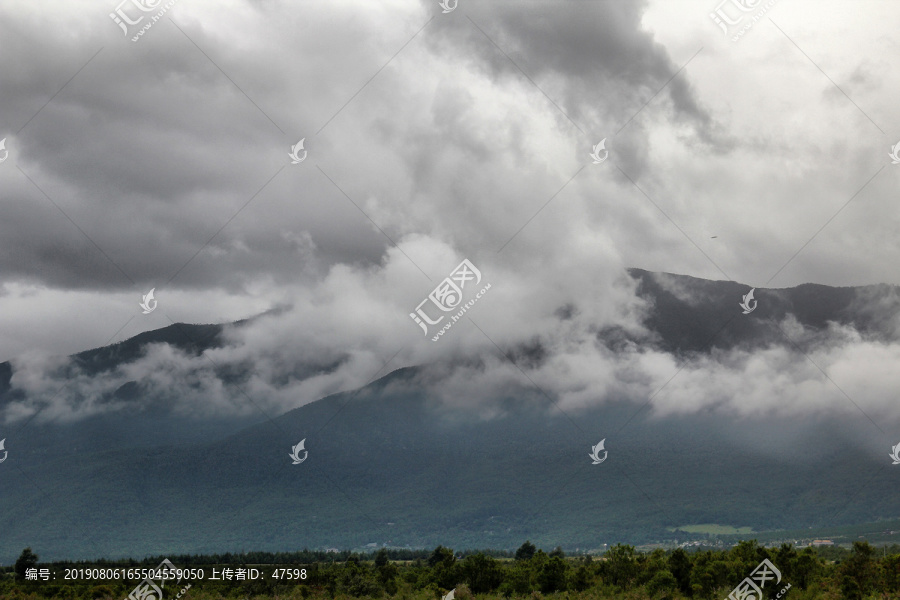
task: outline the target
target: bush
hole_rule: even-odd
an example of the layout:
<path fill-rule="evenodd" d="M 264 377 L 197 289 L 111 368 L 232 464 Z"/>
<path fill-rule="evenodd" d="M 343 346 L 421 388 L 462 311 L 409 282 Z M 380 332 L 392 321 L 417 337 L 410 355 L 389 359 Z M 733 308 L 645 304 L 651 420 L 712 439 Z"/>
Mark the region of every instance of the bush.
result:
<path fill-rule="evenodd" d="M 339 577 L 338 589 L 342 592 L 350 596 L 357 597 L 373 597 L 382 595 L 383 589 L 373 574 L 368 571 L 365 567 L 353 562 L 348 561 Z"/>
<path fill-rule="evenodd" d="M 664 592 L 668 598 L 677 587 L 679 583 L 671 572 L 667 570 L 662 570 L 657 572 L 647 584 L 647 591 L 652 597 Z"/>
<path fill-rule="evenodd" d="M 568 567 L 564 560 L 555 555 L 542 567 L 538 575 L 538 582 L 542 593 L 549 593 L 557 591 L 565 591 L 567 588 L 567 582 L 566 578 Z"/>
<path fill-rule="evenodd" d="M 571 587 L 578 592 L 584 591 L 590 587 L 591 583 L 591 577 L 586 565 L 581 565 L 575 572 L 571 580 Z"/>
<path fill-rule="evenodd" d="M 512 570 L 507 572 L 506 577 L 506 581 L 514 594 L 519 595 L 525 595 L 532 591 L 531 574 L 525 563 L 519 563 L 514 566 Z"/>
<path fill-rule="evenodd" d="M 455 558 L 452 549 L 446 548 L 439 544 L 433 551 L 427 562 L 429 567 L 433 568 L 441 564 L 448 564 L 454 562 Z"/>
<path fill-rule="evenodd" d="M 515 560 L 527 560 L 531 559 L 534 555 L 537 549 L 535 545 L 530 542 L 531 541 L 526 540 L 518 549 L 515 554 Z"/>
<path fill-rule="evenodd" d="M 503 581 L 504 577 L 498 562 L 494 559 L 481 553 L 469 556 L 463 561 L 461 569 L 464 579 L 474 593 L 487 593 L 492 591 L 498 587 Z"/>
<path fill-rule="evenodd" d="M 25 581 L 26 570 L 36 567 L 38 559 L 37 555 L 33 553 L 30 547 L 26 547 L 22 552 L 18 559 L 16 560 L 14 568 L 16 574 L 16 578 L 21 581 Z"/>
<path fill-rule="evenodd" d="M 382 567 L 387 565 L 389 561 L 386 550 L 383 548 L 375 555 L 374 563 L 376 567 Z"/>
<path fill-rule="evenodd" d="M 465 584 L 459 584 L 455 589 L 454 599 L 459 600 L 473 600 L 474 596 L 472 592 L 469 587 Z"/>

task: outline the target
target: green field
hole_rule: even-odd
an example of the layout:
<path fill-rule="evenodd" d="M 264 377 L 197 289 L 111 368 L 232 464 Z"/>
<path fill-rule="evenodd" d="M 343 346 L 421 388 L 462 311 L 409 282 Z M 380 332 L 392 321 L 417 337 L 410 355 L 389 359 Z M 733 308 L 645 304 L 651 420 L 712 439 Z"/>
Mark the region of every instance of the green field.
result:
<path fill-rule="evenodd" d="M 738 534 L 738 535 L 755 533 L 750 527 L 744 527 L 736 528 L 728 525 L 708 524 L 697 524 L 695 525 L 687 525 L 674 528 L 670 528 L 670 531 L 680 531 L 688 533 L 702 534 L 729 535 Z"/>

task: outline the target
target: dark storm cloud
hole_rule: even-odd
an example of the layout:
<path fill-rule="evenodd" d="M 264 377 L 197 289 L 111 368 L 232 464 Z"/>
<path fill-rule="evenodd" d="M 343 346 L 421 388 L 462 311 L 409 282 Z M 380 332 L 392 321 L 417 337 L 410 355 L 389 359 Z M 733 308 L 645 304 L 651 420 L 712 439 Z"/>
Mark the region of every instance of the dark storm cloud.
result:
<path fill-rule="evenodd" d="M 137 45 L 122 40 L 104 12 L 79 13 L 77 5 L 58 13 L 22 10 L 8 6 L 0 30 L 3 54 L 22 57 L 4 69 L 0 98 L 12 159 L 6 163 L 0 235 L 12 248 L 0 255 L 0 268 L 8 278 L 62 287 L 123 289 L 133 281 L 149 287 L 167 280 L 201 251 L 174 284 L 191 287 L 215 285 L 241 286 L 263 269 L 280 278 L 294 278 L 314 266 L 312 253 L 298 257 L 289 240 L 309 238 L 323 264 L 349 260 L 377 260 L 386 243 L 344 198 L 335 219 L 334 186 L 315 172 L 275 174 L 288 163 L 287 147 L 315 127 L 334 105 L 316 94 L 292 95 L 293 89 L 317 80 L 316 73 L 332 69 L 323 56 L 294 66 L 289 56 L 262 59 L 251 51 L 239 52 L 185 16 L 187 39 L 171 22 L 159 25 Z M 46 35 L 49 28 L 68 26 L 76 35 Z M 359 28 L 358 42 L 365 44 L 365 29 Z M 216 58 L 209 59 L 191 40 Z M 257 67 L 263 62 L 272 68 L 270 72 Z"/>
<path fill-rule="evenodd" d="M 709 124 L 710 117 L 700 104 L 683 74 L 673 78 L 680 67 L 650 33 L 642 28 L 641 20 L 647 6 L 647 2 L 587 2 L 572 0 L 565 2 L 487 2 L 471 4 L 472 21 L 456 24 L 455 34 L 466 38 L 466 51 L 478 55 L 495 78 L 502 76 L 522 77 L 519 68 L 553 99 L 560 103 L 567 114 L 590 135 L 598 124 L 620 128 L 658 93 L 672 103 L 672 117 L 691 121 L 695 127 Z M 461 51 L 437 36 L 430 39 L 448 53 Z M 493 43 L 509 56 L 512 62 L 506 59 Z"/>

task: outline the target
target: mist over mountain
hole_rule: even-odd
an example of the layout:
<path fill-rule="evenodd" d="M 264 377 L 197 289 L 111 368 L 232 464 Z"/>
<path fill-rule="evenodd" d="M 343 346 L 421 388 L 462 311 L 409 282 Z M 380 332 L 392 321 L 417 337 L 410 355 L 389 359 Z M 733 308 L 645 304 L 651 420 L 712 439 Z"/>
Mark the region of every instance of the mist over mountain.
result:
<path fill-rule="evenodd" d="M 378 545 L 516 548 L 527 537 L 547 547 L 594 548 L 618 542 L 636 543 L 674 539 L 671 528 L 712 522 L 756 531 L 850 524 L 899 517 L 895 499 L 900 476 L 887 455 L 899 432 L 897 414 L 855 392 L 852 396 L 818 372 L 831 404 L 784 406 L 791 398 L 806 398 L 794 366 L 856 348 L 891 348 L 896 342 L 897 289 L 889 285 L 846 288 L 806 285 L 788 289 L 756 289 L 757 309 L 745 316 L 737 305 L 749 286 L 632 269 L 644 328 L 600 328 L 596 343 L 609 357 L 617 384 L 590 402 L 571 403 L 539 377 L 558 350 L 537 339 L 533 344 L 502 349 L 508 358 L 486 355 L 406 367 L 373 376 L 374 382 L 278 412 L 256 388 L 255 363 L 224 359 L 251 320 L 231 325 L 175 325 L 36 367 L 15 361 L 0 364 L 0 410 L 9 458 L 0 468 L 0 560 L 7 562 L 28 544 L 51 558 L 253 549 L 270 550 Z M 335 373 L 343 362 L 327 356 L 294 361 L 280 387 Z M 648 395 L 634 357 L 669 357 L 676 368 Z M 781 379 L 723 385 L 722 372 L 743 361 L 755 377 L 777 371 L 759 357 L 781 363 Z M 696 377 L 709 397 L 699 404 L 674 405 Z M 206 392 L 228 386 L 244 404 L 229 407 Z M 609 459 L 595 466 L 587 454 L 603 438 Z M 309 454 L 301 464 L 293 464 L 288 453 L 302 439 Z M 556 315 L 565 324 L 578 310 L 573 307 Z"/>

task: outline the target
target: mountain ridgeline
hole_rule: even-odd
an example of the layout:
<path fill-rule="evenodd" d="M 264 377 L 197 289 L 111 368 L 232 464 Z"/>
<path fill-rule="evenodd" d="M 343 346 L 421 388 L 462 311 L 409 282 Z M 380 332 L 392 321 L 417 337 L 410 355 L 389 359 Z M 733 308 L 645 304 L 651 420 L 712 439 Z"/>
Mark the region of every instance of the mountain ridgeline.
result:
<path fill-rule="evenodd" d="M 729 349 L 737 347 L 756 349 L 774 344 L 791 345 L 780 324 L 789 316 L 813 332 L 826 330 L 830 324 L 851 327 L 867 338 L 880 341 L 896 341 L 900 336 L 900 323 L 896 317 L 900 312 L 900 288 L 884 284 L 856 287 L 832 287 L 814 284 L 804 284 L 792 288 L 776 289 L 756 288 L 754 293 L 757 304 L 751 319 L 741 313 L 739 302 L 751 287 L 736 282 L 707 280 L 686 276 L 629 269 L 629 274 L 637 283 L 637 294 L 651 306 L 643 325 L 654 334 L 649 342 L 663 350 L 676 353 L 709 352 L 715 349 Z"/>

